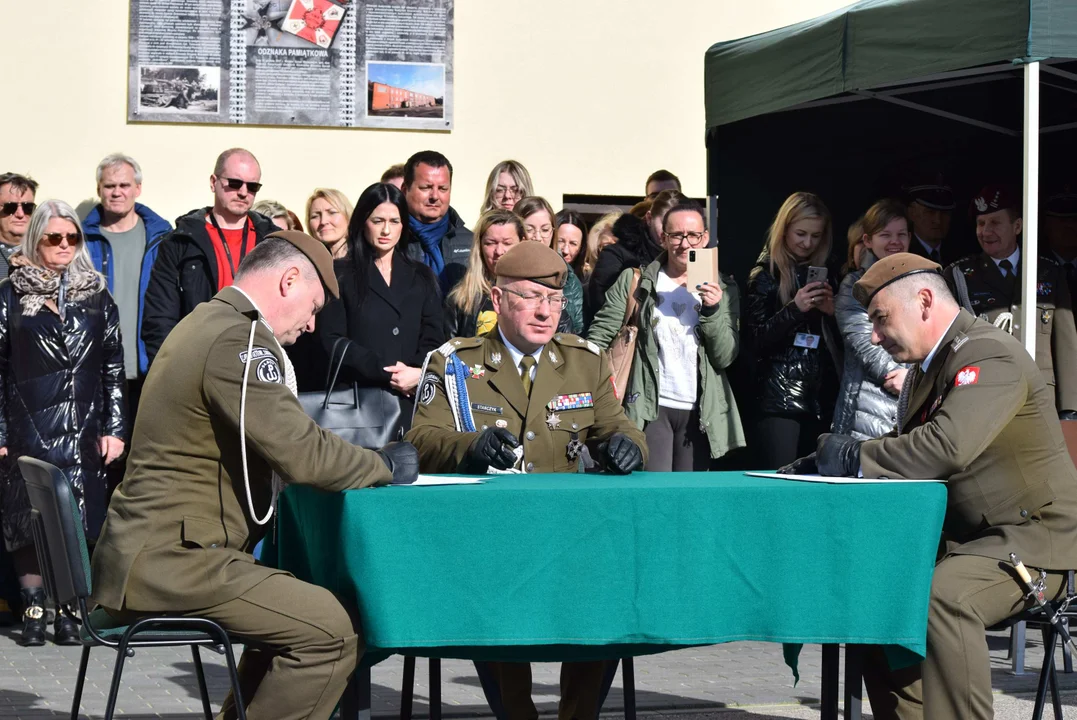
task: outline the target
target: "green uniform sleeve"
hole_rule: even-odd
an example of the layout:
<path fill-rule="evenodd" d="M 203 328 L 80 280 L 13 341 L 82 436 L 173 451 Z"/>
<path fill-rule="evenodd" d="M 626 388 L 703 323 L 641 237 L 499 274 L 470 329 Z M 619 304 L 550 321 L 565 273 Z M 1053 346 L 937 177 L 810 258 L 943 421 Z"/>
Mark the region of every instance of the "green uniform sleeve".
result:
<path fill-rule="evenodd" d="M 429 355 L 416 395 L 416 408 L 411 428 L 404 439 L 417 447 L 420 458 L 420 471 L 426 473 L 455 473 L 467 450 L 477 437 L 479 432 L 458 432 L 445 388 L 445 356 L 436 350 Z"/>
<path fill-rule="evenodd" d="M 281 360 L 274 351 L 275 343 L 267 328 L 260 324 L 256 333 L 248 378 L 245 408 L 245 430 L 248 455 L 256 453 L 288 482 L 335 491 L 388 483 L 392 475 L 376 452 L 355 446 L 321 428 L 305 414 L 298 401 L 284 383 Z M 229 329 L 218 338 L 208 356 L 203 376 L 203 391 L 207 405 L 215 419 L 230 431 L 225 440 L 239 437 L 240 410 L 244 367 L 249 335 L 249 324 Z"/>
<path fill-rule="evenodd" d="M 610 370 L 610 364 L 605 351 L 601 351 L 598 357 L 599 368 L 598 373 L 598 381 L 594 394 L 594 404 L 595 416 L 592 435 L 587 439 L 590 446 L 593 440 L 604 441 L 617 432 L 623 433 L 632 439 L 641 449 L 645 463 L 648 457 L 648 450 L 644 433 L 626 415 L 620 400 L 616 395 L 612 376 Z"/>
<path fill-rule="evenodd" d="M 945 394 L 939 407 L 927 421 L 907 433 L 866 441 L 861 447 L 861 470 L 866 478 L 947 479 L 965 468 L 984 451 L 1015 416 L 1026 400 L 1028 391 L 1027 381 L 1016 360 L 1001 343 L 987 339 L 970 340 L 960 351 L 945 358 L 946 366 L 941 370 Z M 957 385 L 957 375 L 967 368 L 975 368 L 975 382 Z"/>

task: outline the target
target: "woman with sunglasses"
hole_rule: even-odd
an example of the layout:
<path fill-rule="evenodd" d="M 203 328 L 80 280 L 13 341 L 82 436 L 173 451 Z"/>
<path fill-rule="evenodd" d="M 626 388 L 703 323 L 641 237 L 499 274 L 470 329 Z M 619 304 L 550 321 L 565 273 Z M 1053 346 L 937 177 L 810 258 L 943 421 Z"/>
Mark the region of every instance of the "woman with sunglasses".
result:
<path fill-rule="evenodd" d="M 5 546 L 13 558 L 25 609 L 21 645 L 38 646 L 45 644 L 44 589 L 32 538 L 29 497 L 16 461 L 24 456 L 47 461 L 62 469 L 71 484 L 80 511 L 87 540 L 92 544 L 100 531 L 109 499 L 103 469 L 123 454 L 127 437 L 124 361 L 118 311 L 102 275 L 94 270 L 75 211 L 66 203 L 50 199 L 34 211 L 9 278 L 0 284 L 0 504 L 3 508 L 2 525 Z M 72 620 L 56 612 L 55 643 L 65 645 L 80 645 L 78 628 Z"/>
<path fill-rule="evenodd" d="M 590 326 L 588 339 L 607 349 L 623 324 L 629 295 L 639 299 L 636 321 L 639 333 L 624 400 L 627 415 L 645 431 L 649 453 L 646 471 L 708 471 L 711 461 L 747 444 L 727 371 L 739 352 L 739 293 L 737 285 L 724 275 L 715 283 L 687 286 L 688 256 L 696 248 L 706 248 L 710 241 L 701 207 L 689 200 L 663 212 L 662 238 L 664 250 L 641 270 L 628 267 L 606 293 L 606 301 Z"/>

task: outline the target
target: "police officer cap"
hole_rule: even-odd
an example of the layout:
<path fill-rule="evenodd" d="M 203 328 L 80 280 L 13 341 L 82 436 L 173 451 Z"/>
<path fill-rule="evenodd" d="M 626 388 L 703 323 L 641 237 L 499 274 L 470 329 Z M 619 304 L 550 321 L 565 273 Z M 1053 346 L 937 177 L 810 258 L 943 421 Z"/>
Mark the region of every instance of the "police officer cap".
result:
<path fill-rule="evenodd" d="M 875 262 L 853 286 L 853 297 L 866 309 L 875 295 L 882 289 L 901 278 L 922 273 L 940 274 L 942 270 L 940 265 L 924 257 L 911 253 L 897 253 Z"/>
<path fill-rule="evenodd" d="M 1020 198 L 1009 188 L 1002 185 L 987 185 L 972 200 L 969 211 L 970 217 L 974 219 L 980 215 L 993 213 L 1005 209 L 1017 210 L 1020 206 Z"/>
<path fill-rule="evenodd" d="M 934 176 L 918 178 L 903 188 L 906 198 L 906 204 L 916 202 L 929 208 L 937 210 L 949 211 L 955 209 L 955 203 L 952 188 L 946 183 L 941 173 Z"/>
<path fill-rule="evenodd" d="M 1077 193 L 1067 187 L 1060 191 L 1052 194 L 1048 197 L 1044 203 L 1044 214 L 1048 216 L 1068 218 L 1077 217 Z"/>
<path fill-rule="evenodd" d="M 339 297 L 339 287 L 333 267 L 333 257 L 323 243 L 302 232 L 293 230 L 282 230 L 268 234 L 266 238 L 279 238 L 287 241 L 299 250 L 310 260 L 327 290 L 334 299 Z"/>
<path fill-rule="evenodd" d="M 540 242 L 532 241 L 523 241 L 512 247 L 498 260 L 494 272 L 499 278 L 507 277 L 531 280 L 549 288 L 562 289 L 567 279 L 568 267 L 559 253 Z"/>

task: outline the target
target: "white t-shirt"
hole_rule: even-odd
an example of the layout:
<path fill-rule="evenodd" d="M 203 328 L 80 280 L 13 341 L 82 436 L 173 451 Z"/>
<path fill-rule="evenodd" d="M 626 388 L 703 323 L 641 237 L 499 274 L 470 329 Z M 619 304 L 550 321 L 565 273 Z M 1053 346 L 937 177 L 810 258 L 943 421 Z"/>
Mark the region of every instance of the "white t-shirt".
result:
<path fill-rule="evenodd" d="M 651 323 L 658 348 L 659 370 L 659 405 L 675 409 L 690 410 L 697 403 L 698 381 L 697 367 L 699 346 L 697 334 L 699 300 L 683 286 L 674 282 L 664 271 L 659 270 L 656 287 L 658 297 Z"/>

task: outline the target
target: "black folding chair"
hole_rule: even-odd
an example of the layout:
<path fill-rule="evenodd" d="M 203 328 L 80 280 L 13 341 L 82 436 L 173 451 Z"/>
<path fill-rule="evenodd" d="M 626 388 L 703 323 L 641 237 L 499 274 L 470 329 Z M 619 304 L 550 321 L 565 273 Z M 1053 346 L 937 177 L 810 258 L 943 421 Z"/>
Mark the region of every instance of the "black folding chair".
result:
<path fill-rule="evenodd" d="M 106 646 L 116 651 L 117 655 L 105 712 L 105 720 L 112 720 L 125 661 L 138 647 L 190 646 L 205 716 L 209 720 L 213 717 L 198 647 L 203 646 L 225 655 L 238 717 L 245 720 L 245 713 L 232 646 L 232 639 L 219 624 L 209 619 L 194 617 L 153 616 L 140 618 L 131 625 L 122 625 L 103 610 L 88 611 L 88 600 L 92 591 L 89 553 L 78 508 L 68 480 L 59 469 L 47 463 L 29 458 L 20 458 L 19 464 L 32 506 L 32 526 L 35 545 L 47 593 L 58 606 L 58 610 L 79 624 L 83 647 L 72 706 L 71 719 L 78 719 L 90 651 L 93 647 Z M 70 605 L 77 605 L 78 617 L 71 617 Z"/>

